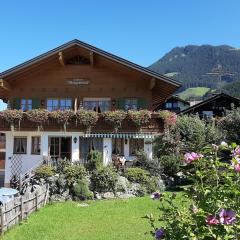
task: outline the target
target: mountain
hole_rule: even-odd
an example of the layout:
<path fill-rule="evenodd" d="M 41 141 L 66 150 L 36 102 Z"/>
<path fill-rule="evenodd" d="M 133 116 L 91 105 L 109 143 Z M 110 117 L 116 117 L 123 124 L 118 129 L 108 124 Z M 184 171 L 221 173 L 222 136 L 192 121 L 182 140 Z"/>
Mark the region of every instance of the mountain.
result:
<path fill-rule="evenodd" d="M 213 89 L 218 89 L 227 88 L 227 90 L 231 89 L 232 84 L 240 81 L 240 49 L 225 45 L 218 46 L 204 45 L 199 46 L 193 45 L 189 45 L 184 47 L 177 47 L 173 49 L 168 53 L 148 68 L 155 71 L 166 75 L 182 83 L 181 91 L 184 91 L 185 89 L 199 87 L 205 87 Z"/>

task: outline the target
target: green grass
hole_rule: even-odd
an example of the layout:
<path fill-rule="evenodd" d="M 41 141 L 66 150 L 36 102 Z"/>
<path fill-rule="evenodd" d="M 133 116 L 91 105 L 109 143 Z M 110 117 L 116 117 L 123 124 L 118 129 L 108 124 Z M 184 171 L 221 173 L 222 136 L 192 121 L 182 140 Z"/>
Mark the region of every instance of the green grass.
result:
<path fill-rule="evenodd" d="M 148 235 L 144 234 L 150 230 L 147 219 L 143 218 L 148 212 L 159 216 L 158 206 L 163 203 L 158 201 L 154 201 L 147 197 L 142 198 L 137 198 L 126 200 L 116 200 L 90 201 L 88 207 L 78 207 L 79 203 L 75 202 L 56 203 L 43 208 L 38 212 L 31 215 L 28 221 L 20 225 L 14 227 L 5 234 L 1 239 L 4 240 L 84 240 L 133 240 L 141 240 L 153 239 Z M 177 198 L 181 197 L 181 193 Z"/>
<path fill-rule="evenodd" d="M 194 88 L 189 88 L 184 91 L 180 93 L 179 94 L 179 95 L 181 98 L 186 100 L 187 99 L 190 97 L 201 97 L 205 94 L 210 90 L 210 88 L 202 87 L 196 87 Z"/>

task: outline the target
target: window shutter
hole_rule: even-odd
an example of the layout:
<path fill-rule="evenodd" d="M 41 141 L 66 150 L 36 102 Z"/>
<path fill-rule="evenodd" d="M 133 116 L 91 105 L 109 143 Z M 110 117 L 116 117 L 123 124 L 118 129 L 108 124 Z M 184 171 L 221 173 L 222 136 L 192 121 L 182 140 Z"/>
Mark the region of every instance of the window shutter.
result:
<path fill-rule="evenodd" d="M 120 99 L 116 99 L 116 104 L 117 108 L 121 110 L 125 110 L 125 99 L 123 98 L 118 98 Z"/>
<path fill-rule="evenodd" d="M 41 100 L 36 98 L 33 98 L 32 101 L 32 109 L 37 109 L 41 108 Z"/>
<path fill-rule="evenodd" d="M 146 99 L 142 98 L 138 98 L 138 108 L 141 109 L 148 109 L 148 101 Z"/>
<path fill-rule="evenodd" d="M 19 98 L 15 98 L 12 100 L 12 104 L 11 109 L 13 109 L 20 110 L 21 108 L 21 99 Z"/>

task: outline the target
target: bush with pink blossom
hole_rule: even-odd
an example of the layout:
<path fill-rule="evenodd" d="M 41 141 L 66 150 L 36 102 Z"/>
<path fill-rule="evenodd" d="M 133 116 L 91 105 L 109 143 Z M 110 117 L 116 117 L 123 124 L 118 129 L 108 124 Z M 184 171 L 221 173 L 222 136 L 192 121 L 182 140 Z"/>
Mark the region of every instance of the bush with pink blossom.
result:
<path fill-rule="evenodd" d="M 240 175 L 240 147 L 235 144 L 229 145 L 223 144 L 219 146 L 215 145 L 203 149 L 200 153 L 192 152 L 184 154 L 184 161 L 186 165 L 191 165 L 195 170 L 190 176 L 193 182 L 192 187 L 186 187 L 184 193 L 185 197 L 181 201 L 180 205 L 175 201 L 176 195 L 169 193 L 157 194 L 158 198 L 153 198 L 164 202 L 160 207 L 161 212 L 160 217 L 155 217 L 151 214 L 146 215 L 152 228 L 151 233 L 154 239 L 163 239 L 176 240 L 180 239 L 205 240 L 240 239 Z M 223 149 L 229 152 L 229 157 L 220 159 L 218 153 Z"/>

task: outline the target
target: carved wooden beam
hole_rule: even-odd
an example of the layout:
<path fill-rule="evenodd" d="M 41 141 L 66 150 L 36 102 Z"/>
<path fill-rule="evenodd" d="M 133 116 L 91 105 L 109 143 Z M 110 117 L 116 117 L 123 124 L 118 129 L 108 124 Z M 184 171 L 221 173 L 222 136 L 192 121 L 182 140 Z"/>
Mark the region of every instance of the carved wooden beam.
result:
<path fill-rule="evenodd" d="M 94 53 L 92 52 L 90 52 L 90 63 L 93 68 L 94 65 Z"/>
<path fill-rule="evenodd" d="M 59 52 L 59 61 L 62 66 L 66 66 L 65 65 L 64 57 L 62 52 Z"/>
<path fill-rule="evenodd" d="M 12 89 L 9 83 L 4 80 L 5 79 L 0 79 L 0 88 L 1 88 L 5 90 L 10 91 Z"/>
<path fill-rule="evenodd" d="M 151 90 L 155 87 L 156 83 L 156 78 L 152 78 L 150 82 L 149 89 Z"/>

